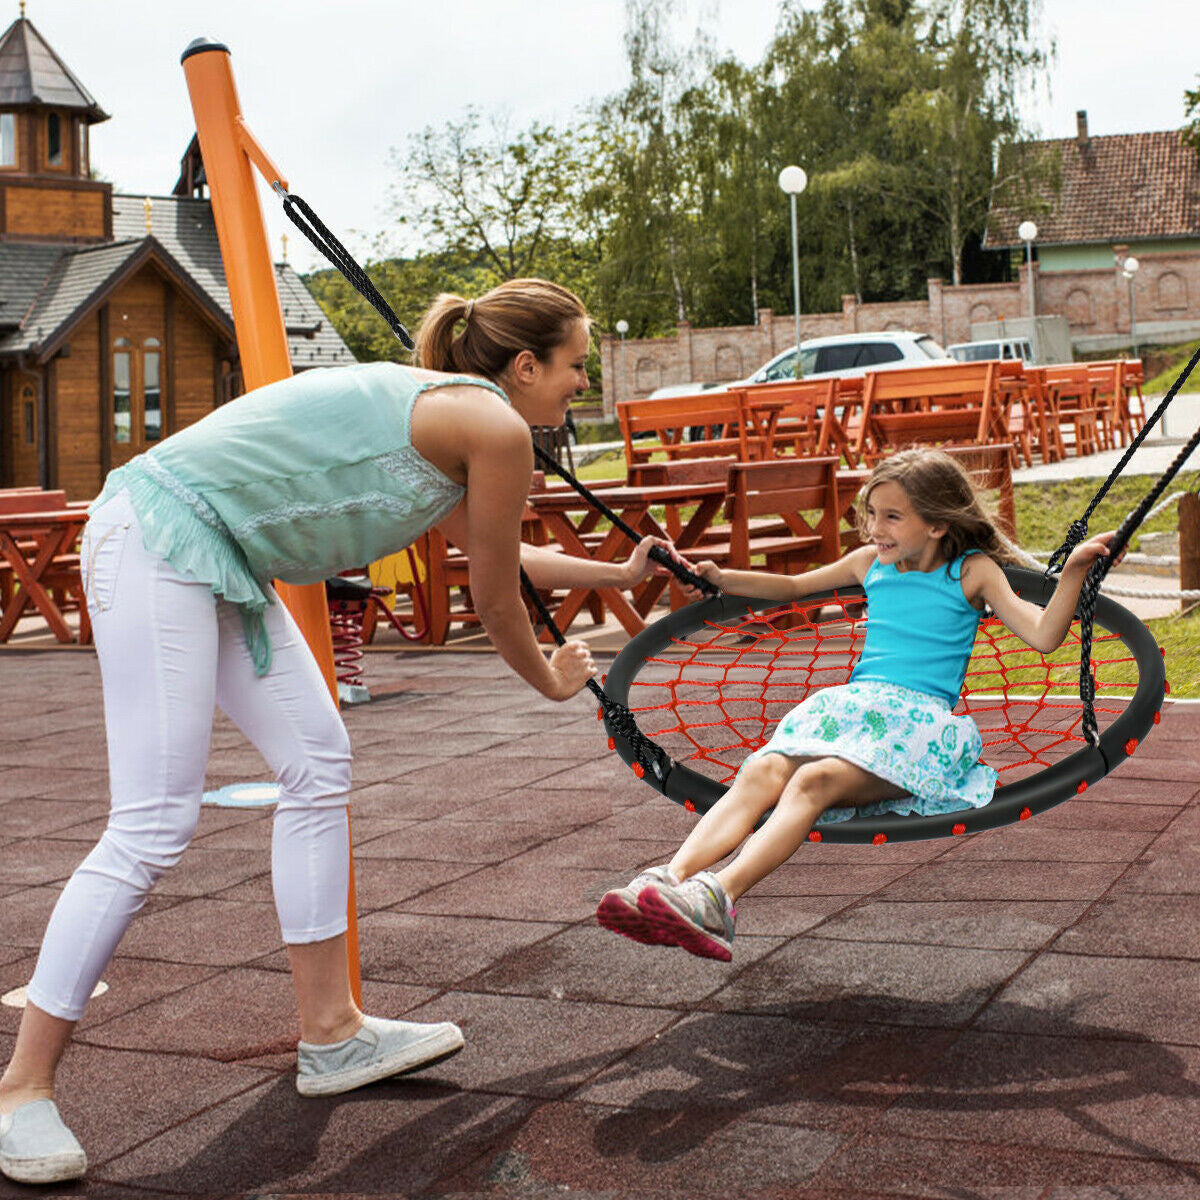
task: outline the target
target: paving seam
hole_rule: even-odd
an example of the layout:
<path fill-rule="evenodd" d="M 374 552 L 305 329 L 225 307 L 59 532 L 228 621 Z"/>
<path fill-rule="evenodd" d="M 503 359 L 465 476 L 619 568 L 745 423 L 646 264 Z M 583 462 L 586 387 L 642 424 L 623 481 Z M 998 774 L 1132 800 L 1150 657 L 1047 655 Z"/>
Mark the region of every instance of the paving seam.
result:
<path fill-rule="evenodd" d="M 271 1082 L 271 1078 L 278 1079 L 279 1073 L 253 1081 L 245 1087 L 230 1093 L 182 1117 L 155 1133 L 124 1149 L 119 1153 L 98 1161 L 95 1166 L 97 1170 L 139 1150 L 140 1148 L 221 1106 L 236 1100 L 250 1092 Z M 162 1189 L 165 1194 L 192 1195 L 200 1195 L 204 1194 L 188 1191 L 172 1192 L 168 1189 Z M 94 1179 L 93 1171 L 89 1163 L 89 1179 Z"/>

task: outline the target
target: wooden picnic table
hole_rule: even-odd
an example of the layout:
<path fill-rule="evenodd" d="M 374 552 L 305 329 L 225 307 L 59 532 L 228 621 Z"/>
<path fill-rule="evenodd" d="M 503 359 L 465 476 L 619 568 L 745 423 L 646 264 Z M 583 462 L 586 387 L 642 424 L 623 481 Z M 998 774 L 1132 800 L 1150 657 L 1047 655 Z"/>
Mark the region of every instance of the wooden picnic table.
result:
<path fill-rule="evenodd" d="M 682 554 L 695 547 L 725 501 L 727 486 L 723 479 L 682 485 L 652 485 L 605 489 L 603 499 L 628 525 L 642 534 L 670 538 Z M 627 556 L 631 549 L 626 535 L 614 526 L 601 537 L 592 536 L 600 516 L 578 494 L 554 491 L 530 494 L 528 505 L 567 554 L 609 563 Z M 618 587 L 571 589 L 553 614 L 555 623 L 563 630 L 590 598 L 598 598 L 632 636 L 645 628 L 647 616 L 670 579 L 655 575 L 634 589 L 632 603 Z M 655 506 L 665 509 L 662 524 L 649 511 Z M 695 510 L 685 517 L 684 509 Z"/>
<path fill-rule="evenodd" d="M 56 559 L 73 554 L 81 532 L 88 519 L 86 511 L 80 508 L 63 508 L 44 512 L 0 513 L 0 559 L 11 569 L 15 586 L 9 595 L 0 619 L 0 644 L 7 641 L 20 618 L 31 604 L 40 612 L 59 642 L 70 642 L 75 639 L 51 593 L 55 587 L 62 588 L 62 579 L 50 579 L 57 572 Z M 73 590 L 80 605 L 81 640 L 87 640 L 88 628 L 81 583 L 76 566 Z"/>

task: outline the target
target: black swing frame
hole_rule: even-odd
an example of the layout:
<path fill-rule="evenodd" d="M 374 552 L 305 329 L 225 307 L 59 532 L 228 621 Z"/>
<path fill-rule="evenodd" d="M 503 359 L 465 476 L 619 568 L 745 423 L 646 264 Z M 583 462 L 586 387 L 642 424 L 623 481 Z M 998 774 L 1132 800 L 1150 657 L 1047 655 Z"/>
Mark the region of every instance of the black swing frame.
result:
<path fill-rule="evenodd" d="M 1100 595 L 1095 602 L 1095 621 L 1122 640 L 1134 656 L 1138 671 L 1137 689 L 1123 711 L 1100 734 L 1097 747 L 1087 743 L 1050 766 L 1000 788 L 987 806 L 931 816 L 886 815 L 851 819 L 816 827 L 822 841 L 834 843 L 872 843 L 928 839 L 1000 827 L 1037 814 L 1078 794 L 1081 782 L 1089 786 L 1100 780 L 1128 756 L 1131 741 L 1140 742 L 1156 723 L 1166 692 L 1165 664 L 1159 648 L 1148 628 L 1128 610 L 1110 598 Z M 615 703 L 629 707 L 631 686 L 647 660 L 697 629 L 751 613 L 782 607 L 779 601 L 722 595 L 690 604 L 653 623 L 626 644 L 607 673 L 604 690 Z M 662 780 L 649 771 L 642 778 L 666 797 L 700 814 L 708 810 L 726 792 L 726 785 L 675 760 Z M 1004 568 L 1011 586 L 1025 599 L 1044 607 L 1056 588 L 1058 580 L 1017 566 Z M 632 767 L 638 760 L 632 743 L 606 717 L 605 724 L 618 755 Z M 866 598 L 861 586 L 818 593 L 802 598 L 805 606 L 825 600 L 850 601 Z"/>

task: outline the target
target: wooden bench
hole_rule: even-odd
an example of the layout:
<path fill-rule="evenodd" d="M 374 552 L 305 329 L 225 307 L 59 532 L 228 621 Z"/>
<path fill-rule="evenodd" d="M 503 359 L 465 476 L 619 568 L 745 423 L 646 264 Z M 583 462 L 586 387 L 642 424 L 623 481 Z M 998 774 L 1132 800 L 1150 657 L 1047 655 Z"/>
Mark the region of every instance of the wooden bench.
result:
<path fill-rule="evenodd" d="M 766 457 L 775 457 L 780 449 L 789 449 L 795 454 L 841 455 L 851 464 L 857 463 L 846 429 L 847 414 L 861 402 L 861 386 L 846 386 L 849 382 L 832 377 L 825 379 L 799 380 L 759 384 L 737 390 L 747 407 L 759 400 L 781 400 L 784 405 L 773 428 L 770 441 L 766 448 Z"/>
<path fill-rule="evenodd" d="M 791 457 L 753 463 L 738 463 L 730 468 L 726 513 L 728 520 L 728 541 L 702 545 L 696 555 L 735 569 L 751 569 L 752 559 L 765 558 L 766 570 L 796 573 L 810 565 L 835 561 L 842 553 L 841 521 L 844 501 L 838 485 L 837 470 L 840 460 L 833 456 Z M 754 531 L 754 519 L 768 516 L 782 522 L 783 531 L 763 535 Z"/>
<path fill-rule="evenodd" d="M 1002 531 L 1011 539 L 1015 540 L 1016 532 L 1015 502 L 1012 477 L 1012 445 L 1000 443 L 983 446 L 942 447 L 943 451 L 956 459 L 971 477 L 976 487 L 982 491 L 996 491 L 998 495 L 997 519 Z"/>
<path fill-rule="evenodd" d="M 1061 453 L 1065 455 L 1066 448 L 1061 435 L 1062 426 L 1069 425 L 1073 428 L 1074 446 L 1076 456 L 1096 453 L 1102 444 L 1096 400 L 1096 386 L 1087 364 L 1058 364 L 1045 367 L 1043 373 L 1046 401 L 1049 407 L 1048 417 L 1052 426 L 1051 435 L 1057 436 Z"/>
<path fill-rule="evenodd" d="M 997 363 L 991 362 L 940 365 L 903 370 L 877 371 L 867 375 L 864 387 L 863 416 L 855 448 L 858 455 L 872 465 L 889 452 L 913 444 L 986 444 L 991 441 L 1009 443 L 1004 407 L 997 400 Z"/>
<path fill-rule="evenodd" d="M 625 445 L 627 466 L 648 461 L 660 451 L 669 459 L 734 455 L 741 461 L 764 458 L 763 439 L 749 434 L 737 396 L 731 392 L 617 402 L 617 413 Z M 686 440 L 690 429 L 701 428 L 707 434 L 716 429 L 718 434 L 693 441 Z M 636 439 L 636 434 L 650 433 L 655 440 Z"/>

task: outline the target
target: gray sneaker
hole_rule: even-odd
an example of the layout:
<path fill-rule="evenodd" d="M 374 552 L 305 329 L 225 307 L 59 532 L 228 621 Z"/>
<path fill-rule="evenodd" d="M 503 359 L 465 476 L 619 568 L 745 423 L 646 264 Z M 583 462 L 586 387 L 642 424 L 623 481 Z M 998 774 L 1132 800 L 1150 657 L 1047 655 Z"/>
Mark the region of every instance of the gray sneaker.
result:
<path fill-rule="evenodd" d="M 638 906 L 638 897 L 642 890 L 652 884 L 674 885 L 677 881 L 665 866 L 649 867 L 637 876 L 625 887 L 608 891 L 601 900 L 596 912 L 597 919 L 602 926 L 643 944 L 656 944 L 657 939 Z"/>
<path fill-rule="evenodd" d="M 326 1046 L 299 1041 L 296 1086 L 299 1093 L 308 1097 L 339 1094 L 384 1078 L 417 1070 L 449 1057 L 462 1049 L 464 1042 L 461 1030 L 453 1023 L 416 1023 L 365 1016 L 363 1025 L 353 1037 Z"/>
<path fill-rule="evenodd" d="M 653 884 L 643 889 L 638 898 L 638 906 L 659 944 L 676 945 L 698 956 L 730 962 L 732 941 L 735 933 L 736 911 L 715 875 L 703 870 L 676 887 L 666 883 Z"/>
<path fill-rule="evenodd" d="M 21 1105 L 11 1113 L 0 1116 L 0 1172 L 15 1182 L 39 1184 L 73 1180 L 82 1177 L 87 1167 L 86 1155 L 75 1137 L 63 1121 L 52 1099 L 38 1099 Z"/>

